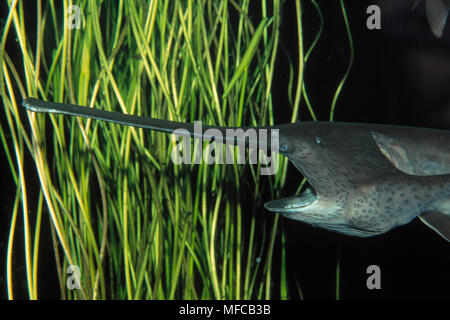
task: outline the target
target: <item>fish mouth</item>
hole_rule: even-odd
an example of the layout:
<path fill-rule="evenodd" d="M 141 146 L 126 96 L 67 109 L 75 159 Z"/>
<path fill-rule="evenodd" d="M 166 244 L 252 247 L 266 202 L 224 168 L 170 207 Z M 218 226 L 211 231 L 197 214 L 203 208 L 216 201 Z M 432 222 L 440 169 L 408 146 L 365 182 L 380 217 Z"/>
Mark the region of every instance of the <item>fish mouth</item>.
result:
<path fill-rule="evenodd" d="M 298 195 L 279 199 L 270 201 L 264 204 L 265 208 L 270 211 L 279 213 L 283 214 L 287 214 L 298 213 L 315 202 L 317 201 L 317 194 L 313 188 L 307 188 L 304 192 Z"/>

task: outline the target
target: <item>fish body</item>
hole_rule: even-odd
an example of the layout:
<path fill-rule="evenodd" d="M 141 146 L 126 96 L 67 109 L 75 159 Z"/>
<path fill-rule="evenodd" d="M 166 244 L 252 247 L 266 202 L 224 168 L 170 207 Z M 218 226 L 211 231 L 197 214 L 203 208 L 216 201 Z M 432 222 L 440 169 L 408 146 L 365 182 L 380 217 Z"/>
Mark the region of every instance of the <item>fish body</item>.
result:
<path fill-rule="evenodd" d="M 448 241 L 450 241 L 450 131 L 389 125 L 336 122 L 302 122 L 268 127 L 257 127 L 253 129 L 275 129 L 278 133 L 279 153 L 287 157 L 309 182 L 310 187 L 301 194 L 267 202 L 265 208 L 289 218 L 330 230 L 352 236 L 367 237 L 382 234 L 398 226 L 407 224 L 417 216 L 427 225 Z M 174 133 L 178 129 L 183 129 L 191 137 L 200 138 L 208 132 L 225 132 L 227 127 L 212 127 L 215 131 L 196 132 L 192 124 L 158 119 L 153 119 L 88 108 L 80 106 L 45 102 L 29 97 L 22 103 L 29 111 L 54 113 L 86 117 L 170 133 Z M 267 141 L 257 141 L 258 147 L 267 146 Z M 228 144 L 235 144 L 235 139 L 219 141 Z M 207 138 L 214 138 L 214 134 Z"/>
<path fill-rule="evenodd" d="M 450 135 L 448 131 L 397 126 L 328 122 L 303 122 L 285 127 L 280 126 L 280 149 L 287 150 L 281 153 L 288 157 L 309 182 L 312 187 L 305 194 L 269 202 L 265 206 L 269 211 L 279 212 L 289 218 L 305 222 L 316 226 L 354 236 L 366 237 L 384 233 L 398 226 L 406 224 L 416 217 L 426 212 L 436 212 L 447 215 L 450 223 L 450 212 L 444 199 L 450 199 Z"/>

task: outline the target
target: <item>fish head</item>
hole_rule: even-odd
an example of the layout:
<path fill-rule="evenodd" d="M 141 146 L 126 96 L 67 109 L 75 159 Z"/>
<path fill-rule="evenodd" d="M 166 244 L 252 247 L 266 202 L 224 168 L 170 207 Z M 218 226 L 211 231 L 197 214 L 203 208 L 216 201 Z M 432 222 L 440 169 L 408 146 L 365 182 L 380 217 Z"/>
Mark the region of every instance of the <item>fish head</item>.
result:
<path fill-rule="evenodd" d="M 385 175 L 397 173 L 395 169 L 379 150 L 370 133 L 366 127 L 355 124 L 320 122 L 304 122 L 284 127 L 280 126 L 279 141 L 280 154 L 287 157 L 307 180 L 309 187 L 300 194 L 267 202 L 264 207 L 270 211 L 279 213 L 288 218 L 304 222 L 319 227 L 338 232 L 362 237 L 376 235 L 383 230 L 366 229 L 354 221 L 349 205 L 363 196 L 363 190 L 371 180 L 378 179 L 380 174 Z"/>
<path fill-rule="evenodd" d="M 337 167 L 334 163 L 338 161 L 334 149 L 338 149 L 341 145 L 335 131 L 329 129 L 329 123 L 311 122 L 306 122 L 299 124 L 293 124 L 285 126 L 280 126 L 279 152 L 288 158 L 306 179 L 310 186 L 300 194 L 267 202 L 264 207 L 270 211 L 279 213 L 289 218 L 297 220 L 314 225 L 328 224 L 332 221 L 337 224 L 340 220 L 339 202 L 332 197 L 339 191 L 345 192 L 345 185 L 336 172 L 331 172 L 332 168 Z M 333 186 L 341 184 L 337 189 Z M 330 148 L 330 144 L 336 147 Z"/>

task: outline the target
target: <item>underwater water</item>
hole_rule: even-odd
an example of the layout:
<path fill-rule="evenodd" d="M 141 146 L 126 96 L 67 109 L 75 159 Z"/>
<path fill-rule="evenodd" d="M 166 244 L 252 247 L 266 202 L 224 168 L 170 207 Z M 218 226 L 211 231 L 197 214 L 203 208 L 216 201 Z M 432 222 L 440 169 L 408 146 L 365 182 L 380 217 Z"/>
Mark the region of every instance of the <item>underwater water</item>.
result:
<path fill-rule="evenodd" d="M 393 124 L 450 130 L 450 26 L 445 29 L 440 39 L 430 31 L 423 3 L 411 11 L 413 1 L 380 1 L 345 1 L 354 49 L 353 65 L 338 98 L 334 115 L 335 121 Z M 450 245 L 417 219 L 383 235 L 370 238 L 357 238 L 341 235 L 282 217 L 279 222 L 285 235 L 287 283 L 298 283 L 305 299 L 350 299 L 450 299 Z M 304 74 L 309 100 L 313 103 L 318 120 L 328 121 L 334 91 L 349 65 L 350 47 L 339 1 L 319 1 L 324 18 L 323 33 L 314 51 L 309 58 Z M 295 1 L 286 1 L 283 6 L 280 43 L 271 91 L 275 124 L 288 123 L 291 117 L 287 89 L 289 85 L 289 55 L 296 71 L 298 50 Z M 44 212 L 41 242 L 40 297 L 51 299 L 60 297 L 51 243 L 48 212 Z M 7 191 L 3 193 L 0 233 L 0 247 L 2 256 L 6 250 L 12 204 L 11 195 L 16 191 L 12 177 L 7 177 Z M 312 2 L 301 0 L 304 44 L 310 45 L 321 23 Z M 379 6 L 381 14 L 381 29 L 371 30 L 367 27 L 367 7 L 374 4 Z M 286 183 L 282 196 L 292 195 L 302 177 L 290 163 Z M 381 273 L 381 289 L 368 289 L 366 281 L 369 277 L 367 267 L 377 265 Z M 4 263 L 0 267 L 0 298 L 7 297 Z M 273 288 L 279 288 L 281 264 L 273 263 Z M 31 182 L 37 180 L 32 159 L 27 157 L 26 170 Z M 22 280 L 15 284 L 19 297 L 26 298 L 26 281 Z M 283 254 L 279 240 L 274 246 L 273 261 L 280 261 Z M 311 120 L 308 109 L 301 103 L 298 120 Z M 253 210 L 253 201 L 243 201 L 243 213 Z M 289 289 L 289 299 L 300 298 L 293 284 Z M 13 270 L 18 279 L 26 275 L 24 266 Z M 250 221 L 244 217 L 243 234 L 249 234 Z M 0 157 L 3 169 L 8 170 L 7 157 Z M 260 214 L 271 216 L 261 205 Z M 100 202 L 99 190 L 92 191 Z M 25 253 L 16 250 L 19 257 Z M 261 182 L 268 189 L 266 180 Z M 335 278 L 339 267 L 339 279 Z M 7 121 L 2 114 L 2 123 Z M 14 61 L 20 67 L 21 61 Z"/>

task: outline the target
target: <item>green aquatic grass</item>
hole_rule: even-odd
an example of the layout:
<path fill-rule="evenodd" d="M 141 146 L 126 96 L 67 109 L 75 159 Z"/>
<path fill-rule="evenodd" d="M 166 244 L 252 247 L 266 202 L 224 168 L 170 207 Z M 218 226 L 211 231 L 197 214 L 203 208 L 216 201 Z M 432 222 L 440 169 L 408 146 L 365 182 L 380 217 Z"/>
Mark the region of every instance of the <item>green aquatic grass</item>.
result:
<path fill-rule="evenodd" d="M 290 83 L 295 99 L 286 111 L 272 105 L 271 90 L 279 43 L 282 1 L 272 0 L 270 8 L 264 0 L 260 2 L 260 11 L 249 16 L 249 1 L 130 1 L 106 2 L 80 1 L 78 5 L 83 16 L 80 29 L 70 29 L 69 2 L 35 2 L 36 8 L 25 7 L 22 2 L 8 0 L 9 13 L 3 29 L 0 56 L 1 65 L 0 88 L 7 128 L 0 127 L 0 135 L 12 176 L 17 187 L 11 203 L 11 221 L 5 260 L 8 298 L 24 297 L 14 284 L 26 281 L 27 299 L 39 299 L 39 273 L 42 260 L 55 260 L 61 299 L 288 299 L 293 294 L 303 298 L 300 283 L 289 286 L 286 265 L 285 236 L 279 226 L 279 216 L 263 214 L 264 199 L 278 197 L 285 183 L 288 161 L 280 158 L 280 171 L 273 177 L 260 177 L 259 165 L 173 165 L 171 151 L 177 140 L 167 135 L 85 119 L 71 119 L 60 116 L 38 115 L 21 109 L 21 100 L 30 96 L 57 102 L 74 103 L 102 109 L 178 121 L 202 120 L 205 124 L 230 126 L 274 124 L 274 113 L 291 112 L 291 121 L 297 121 L 302 95 L 312 117 L 316 119 L 303 82 L 303 69 L 321 34 L 323 19 L 318 5 L 312 1 L 321 18 L 321 27 L 313 43 L 304 56 L 300 1 L 296 1 L 299 52 L 297 76 L 291 66 Z M 74 274 L 66 272 L 69 266 L 78 266 L 82 284 L 80 290 L 70 290 L 66 284 Z M 54 259 L 40 255 L 39 248 L 53 244 Z M 23 238 L 25 257 L 15 255 L 19 236 Z M 14 268 L 25 265 L 25 279 L 14 277 Z M 52 243 L 41 242 L 42 230 L 50 230 Z M 35 21 L 25 19 L 26 10 L 36 9 Z M 6 43 L 14 37 L 18 52 Z M 32 177 L 36 176 L 39 188 L 33 188 Z M 279 260 L 273 256 L 276 246 L 280 251 Z M 49 219 L 50 228 L 41 224 Z"/>

